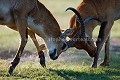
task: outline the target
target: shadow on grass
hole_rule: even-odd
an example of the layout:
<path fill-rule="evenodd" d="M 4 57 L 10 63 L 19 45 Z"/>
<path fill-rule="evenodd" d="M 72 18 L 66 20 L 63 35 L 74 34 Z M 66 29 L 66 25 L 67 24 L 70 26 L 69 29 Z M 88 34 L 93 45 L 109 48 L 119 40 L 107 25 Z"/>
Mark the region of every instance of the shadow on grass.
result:
<path fill-rule="evenodd" d="M 37 77 L 39 77 L 40 80 L 47 80 L 55 78 L 53 79 L 58 80 L 60 80 L 56 78 L 59 77 L 60 77 L 61 80 L 64 80 L 62 79 L 67 80 L 114 80 L 114 76 L 116 80 L 120 80 L 117 78 L 120 78 L 119 75 L 120 77 L 120 72 L 119 67 L 115 68 L 115 66 L 111 65 L 113 66 L 105 67 L 101 67 L 97 69 L 94 69 L 90 68 L 90 70 L 88 69 L 89 70 L 85 70 L 85 69 L 81 71 L 81 70 L 76 71 L 67 69 L 51 69 L 51 68 L 47 70 L 42 71 L 44 70 L 35 69 L 31 69 L 31 68 L 27 70 L 28 69 L 24 69 L 21 73 L 22 74 L 18 74 L 19 71 L 15 72 L 14 73 L 14 74 L 10 76 L 11 75 L 6 74 L 6 72 L 5 72 L 6 70 L 0 71 L 0 77 L 4 77 L 12 79 L 12 78 L 15 79 L 25 79 L 23 78 L 33 79 Z M 28 72 L 25 72 L 26 71 Z M 42 77 L 43 76 L 45 77 Z"/>
<path fill-rule="evenodd" d="M 86 71 L 87 70 L 83 71 L 85 70 L 81 71 L 80 70 L 76 71 L 72 70 L 60 69 L 48 69 L 51 71 L 57 74 L 57 75 L 62 77 L 66 80 L 113 80 L 114 78 L 120 80 L 120 67 L 119 63 L 115 62 L 117 63 L 114 63 L 114 66 L 112 62 L 110 65 L 111 66 L 103 67 L 98 68 L 100 67 L 96 68 L 98 69 L 93 69 L 93 71 L 90 70 Z"/>
<path fill-rule="evenodd" d="M 108 73 L 107 72 L 102 74 L 98 74 L 92 73 L 88 74 L 90 73 L 81 72 L 70 70 L 66 70 L 62 69 L 60 70 L 50 69 L 50 71 L 51 71 L 57 74 L 57 75 L 62 77 L 66 80 L 111 80 L 109 77 Z M 113 76 L 113 75 L 116 76 L 114 75 L 116 73 L 114 73 L 114 74 L 109 76 Z"/>
<path fill-rule="evenodd" d="M 7 74 L 6 73 L 7 69 L 6 71 L 6 68 L 0 67 L 1 68 L 0 71 L 0 77 L 4 77 L 9 78 L 12 80 L 17 79 L 21 79 L 25 78 L 25 79 L 27 78 L 28 80 L 32 79 L 36 78 L 34 79 L 39 78 L 41 80 L 120 80 L 120 55 L 119 57 L 118 53 L 113 53 L 115 54 L 111 54 L 110 61 L 110 66 L 106 67 L 99 67 L 96 69 L 88 68 L 90 67 L 84 68 L 73 66 L 71 70 L 71 66 L 68 64 L 63 64 L 66 65 L 66 69 L 61 69 L 62 66 L 59 68 L 43 70 L 41 69 L 42 70 L 34 68 L 33 68 L 29 66 L 27 66 L 31 68 L 24 68 L 16 70 L 12 76 L 11 76 Z M 3 79 L 1 80 L 7 80 L 5 79 L 1 78 Z M 77 69 L 81 69 L 82 70 L 77 70 Z M 55 66 L 53 65 L 52 65 L 53 67 Z M 61 65 L 63 65 L 62 63 Z"/>

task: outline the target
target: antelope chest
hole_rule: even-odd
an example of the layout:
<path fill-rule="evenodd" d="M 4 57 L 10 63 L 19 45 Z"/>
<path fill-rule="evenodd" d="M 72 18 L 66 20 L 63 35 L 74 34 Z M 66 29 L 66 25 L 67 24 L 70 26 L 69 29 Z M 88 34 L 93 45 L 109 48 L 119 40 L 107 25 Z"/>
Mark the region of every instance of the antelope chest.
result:
<path fill-rule="evenodd" d="M 44 26 L 42 23 L 36 23 L 34 18 L 30 16 L 28 16 L 27 23 L 28 23 L 28 27 L 41 37 L 45 37 Z"/>

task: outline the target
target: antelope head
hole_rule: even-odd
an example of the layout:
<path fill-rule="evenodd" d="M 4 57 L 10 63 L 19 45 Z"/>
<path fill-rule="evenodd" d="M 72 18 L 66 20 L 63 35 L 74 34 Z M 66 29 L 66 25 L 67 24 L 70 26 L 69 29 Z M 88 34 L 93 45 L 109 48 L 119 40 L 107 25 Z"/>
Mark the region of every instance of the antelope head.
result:
<path fill-rule="evenodd" d="M 66 37 L 71 35 L 73 31 L 71 28 L 66 30 L 67 31 L 63 31 L 65 32 L 61 35 L 64 36 L 64 42 L 66 40 L 66 44 L 67 48 L 73 47 L 77 47 L 76 46 L 76 43 L 78 48 L 79 46 L 79 49 L 83 49 L 88 52 L 88 53 L 92 58 L 94 56 L 96 49 L 96 47 L 93 41 L 91 41 L 91 38 L 90 40 L 86 33 L 85 28 L 85 26 L 90 22 L 88 21 L 95 20 L 101 23 L 101 22 L 98 18 L 91 16 L 90 16 L 83 20 L 79 12 L 75 9 L 71 7 L 70 7 L 65 10 L 67 11 L 68 10 L 72 10 L 76 15 L 76 20 L 79 24 L 79 26 L 74 36 L 73 35 L 69 41 L 68 40 L 67 42 Z"/>
<path fill-rule="evenodd" d="M 60 54 L 64 51 L 65 51 L 69 48 L 71 47 L 75 47 L 76 42 L 80 42 L 79 43 L 82 47 L 82 49 L 86 50 L 89 54 L 90 52 L 90 54 L 91 58 L 93 55 L 91 53 L 94 53 L 96 51 L 96 47 L 92 48 L 90 44 L 93 44 L 91 43 L 86 39 L 88 38 L 86 34 L 85 29 L 86 23 L 87 25 L 89 21 L 92 20 L 96 20 L 100 22 L 100 20 L 96 18 L 91 16 L 87 18 L 84 20 L 82 18 L 80 14 L 76 9 L 69 7 L 66 11 L 68 10 L 72 10 L 76 15 L 76 19 L 79 23 L 80 24 L 78 29 L 77 30 L 76 34 L 69 40 L 66 40 L 66 36 L 67 37 L 73 33 L 75 31 L 71 28 L 70 28 L 64 31 L 65 32 L 60 32 L 60 31 L 58 32 L 62 34 L 58 36 L 61 36 L 59 37 L 58 37 L 52 40 L 52 39 L 48 42 L 55 45 L 51 46 L 48 47 L 50 56 L 51 59 L 56 60 Z M 57 31 L 56 34 L 58 33 Z M 57 44 L 56 46 L 55 44 Z"/>

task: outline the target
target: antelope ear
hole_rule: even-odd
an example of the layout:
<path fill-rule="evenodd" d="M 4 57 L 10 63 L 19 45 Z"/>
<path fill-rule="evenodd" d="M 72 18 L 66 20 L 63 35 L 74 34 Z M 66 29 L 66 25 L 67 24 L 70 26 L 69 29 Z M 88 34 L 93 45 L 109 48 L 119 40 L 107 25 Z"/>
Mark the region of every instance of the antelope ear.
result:
<path fill-rule="evenodd" d="M 63 30 L 63 35 L 66 36 L 72 35 L 73 31 L 74 32 L 72 28 L 70 28 L 68 29 L 64 31 Z"/>

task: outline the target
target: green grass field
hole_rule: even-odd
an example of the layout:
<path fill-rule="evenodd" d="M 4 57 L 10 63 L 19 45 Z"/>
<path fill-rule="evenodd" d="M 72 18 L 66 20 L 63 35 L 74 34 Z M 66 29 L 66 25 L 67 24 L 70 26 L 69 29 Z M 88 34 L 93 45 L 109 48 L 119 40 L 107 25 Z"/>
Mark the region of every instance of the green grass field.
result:
<path fill-rule="evenodd" d="M 70 55 L 66 55 L 69 56 L 67 57 L 75 55 L 79 57 L 75 58 L 68 58 L 65 60 L 57 59 L 59 60 L 53 61 L 47 61 L 47 69 L 43 69 L 39 64 L 38 62 L 29 61 L 21 62 L 16 68 L 12 76 L 10 76 L 7 72 L 9 64 L 9 61 L 4 60 L 0 60 L 0 77 L 1 75 L 0 80 L 119 80 L 120 78 L 120 56 L 119 52 L 113 53 L 113 52 L 111 53 L 110 62 L 110 66 L 106 67 L 100 67 L 100 66 L 97 68 L 96 69 L 90 68 L 90 65 L 92 61 L 85 53 L 80 53 L 77 51 L 73 54 L 69 52 Z M 102 57 L 103 54 L 101 54 L 100 58 L 103 58 Z M 101 59 L 99 61 L 100 63 Z"/>
<path fill-rule="evenodd" d="M 53 61 L 48 58 L 46 61 L 47 68 L 45 69 L 42 68 L 37 60 L 33 61 L 26 60 L 21 62 L 20 63 L 16 68 L 13 74 L 14 75 L 9 75 L 7 71 L 8 71 L 8 67 L 10 64 L 10 60 L 8 60 L 0 59 L 0 80 L 120 80 L 120 53 L 116 51 L 113 52 L 112 50 L 110 53 L 110 66 L 106 67 L 100 67 L 100 66 L 97 68 L 96 69 L 90 68 L 92 61 L 92 60 L 84 51 L 80 51 L 73 48 L 68 50 L 64 53 L 55 61 Z M 60 25 L 62 29 L 64 29 L 68 28 L 68 24 L 69 20 L 73 13 L 69 11 L 67 12 L 65 12 L 66 8 L 70 6 L 74 7 L 76 8 L 78 4 L 79 4 L 81 0 L 40 0 L 52 13 Z M 6 50 L 16 50 L 19 45 L 19 35 L 17 32 L 5 27 L 6 26 L 0 26 L 0 52 Z M 116 21 L 113 27 L 112 32 L 112 39 L 114 38 L 118 38 L 119 40 L 120 36 L 119 31 L 120 21 Z M 31 40 L 29 38 L 29 40 L 25 49 L 33 53 L 36 52 L 36 49 Z M 104 52 L 102 51 L 98 62 L 100 63 L 103 59 Z M 98 34 L 99 27 L 95 29 L 93 35 L 96 37 Z M 43 39 L 42 41 L 41 38 L 37 37 L 40 43 L 43 43 Z"/>

